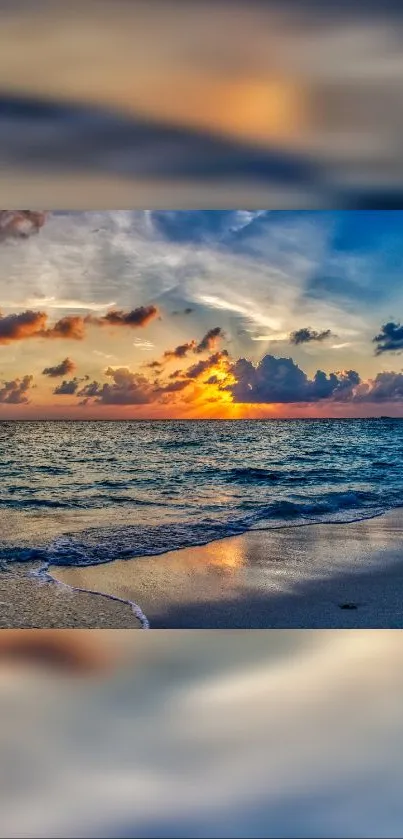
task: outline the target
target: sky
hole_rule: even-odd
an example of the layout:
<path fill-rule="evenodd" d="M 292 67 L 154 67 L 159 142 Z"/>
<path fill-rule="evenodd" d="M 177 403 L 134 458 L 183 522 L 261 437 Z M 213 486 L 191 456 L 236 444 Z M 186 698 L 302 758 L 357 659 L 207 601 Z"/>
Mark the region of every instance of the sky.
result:
<path fill-rule="evenodd" d="M 43 212 L 0 210 L 0 419 L 261 418 L 403 415 L 403 327 L 400 322 L 403 310 L 403 211 L 163 211 Z"/>

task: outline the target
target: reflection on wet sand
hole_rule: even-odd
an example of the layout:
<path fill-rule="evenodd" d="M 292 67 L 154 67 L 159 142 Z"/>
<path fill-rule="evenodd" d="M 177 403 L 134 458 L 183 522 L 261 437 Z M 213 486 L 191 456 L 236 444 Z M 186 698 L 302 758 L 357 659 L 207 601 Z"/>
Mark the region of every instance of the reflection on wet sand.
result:
<path fill-rule="evenodd" d="M 206 545 L 167 553 L 161 556 L 118 561 L 96 567 L 78 568 L 51 568 L 54 577 L 73 585 L 99 590 L 138 602 L 154 628 L 246 628 L 403 627 L 403 617 L 399 592 L 403 583 L 401 556 L 403 544 L 403 525 L 401 513 L 396 511 L 373 519 L 347 524 L 329 524 L 261 531 L 253 531 Z"/>

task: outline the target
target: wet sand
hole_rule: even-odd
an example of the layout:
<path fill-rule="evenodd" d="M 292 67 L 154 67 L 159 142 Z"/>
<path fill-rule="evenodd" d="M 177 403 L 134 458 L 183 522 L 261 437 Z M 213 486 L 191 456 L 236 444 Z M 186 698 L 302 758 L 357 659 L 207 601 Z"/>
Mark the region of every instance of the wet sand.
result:
<path fill-rule="evenodd" d="M 60 580 L 77 587 L 94 589 L 135 601 L 147 616 L 152 628 L 403 628 L 403 511 L 394 511 L 378 518 L 346 524 L 324 524 L 264 531 L 251 531 L 243 535 L 214 542 L 206 546 L 170 552 L 160 556 L 117 561 L 97 567 L 77 568 L 51 568 L 51 573 Z M 123 607 L 105 602 L 104 625 L 123 626 L 120 619 L 130 620 Z M 113 612 L 115 623 L 108 624 L 109 609 Z M 90 620 L 91 600 L 89 600 L 86 620 Z"/>

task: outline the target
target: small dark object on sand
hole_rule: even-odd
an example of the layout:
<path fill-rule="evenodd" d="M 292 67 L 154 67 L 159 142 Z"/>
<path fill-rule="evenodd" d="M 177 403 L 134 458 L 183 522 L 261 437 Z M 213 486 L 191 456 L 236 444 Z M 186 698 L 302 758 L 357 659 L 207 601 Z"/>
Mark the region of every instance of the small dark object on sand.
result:
<path fill-rule="evenodd" d="M 338 604 L 340 609 L 349 610 L 354 610 L 358 608 L 357 603 L 347 602 L 345 603 Z"/>

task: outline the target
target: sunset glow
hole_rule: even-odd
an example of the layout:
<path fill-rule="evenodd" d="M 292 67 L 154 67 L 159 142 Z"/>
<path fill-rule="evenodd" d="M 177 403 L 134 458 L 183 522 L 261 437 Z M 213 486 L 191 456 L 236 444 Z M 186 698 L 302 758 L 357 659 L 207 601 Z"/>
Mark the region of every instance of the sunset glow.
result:
<path fill-rule="evenodd" d="M 403 411 L 403 377 L 400 355 L 403 349 L 403 331 L 398 316 L 403 307 L 399 268 L 403 223 L 402 213 L 346 212 L 340 213 L 241 211 L 127 212 L 78 212 L 0 211 L 1 266 L 0 271 L 0 410 L 2 418 L 134 419 L 138 418 L 233 419 L 301 417 L 401 415 Z"/>

